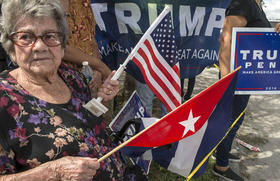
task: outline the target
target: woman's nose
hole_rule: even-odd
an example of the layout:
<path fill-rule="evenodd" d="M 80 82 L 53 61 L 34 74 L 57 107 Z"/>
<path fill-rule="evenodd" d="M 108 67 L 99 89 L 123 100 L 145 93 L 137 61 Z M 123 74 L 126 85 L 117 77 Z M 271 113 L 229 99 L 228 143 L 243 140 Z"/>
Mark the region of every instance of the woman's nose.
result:
<path fill-rule="evenodd" d="M 33 50 L 34 48 L 37 49 L 45 49 L 43 50 L 48 49 L 48 47 L 40 37 L 38 37 L 32 46 Z"/>

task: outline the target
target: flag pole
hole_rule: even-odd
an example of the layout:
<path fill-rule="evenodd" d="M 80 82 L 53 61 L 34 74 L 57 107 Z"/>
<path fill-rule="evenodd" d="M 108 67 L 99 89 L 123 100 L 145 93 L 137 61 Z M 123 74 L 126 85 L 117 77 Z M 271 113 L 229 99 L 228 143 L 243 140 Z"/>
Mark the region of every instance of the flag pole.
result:
<path fill-rule="evenodd" d="M 150 128 L 159 122 L 162 118 L 160 119 L 143 130 L 137 134 L 132 137 L 128 140 L 124 142 L 109 152 L 100 158 L 99 157 L 98 162 L 100 162 L 112 155 L 114 153 L 122 148 L 135 139 L 143 133 L 147 131 Z"/>

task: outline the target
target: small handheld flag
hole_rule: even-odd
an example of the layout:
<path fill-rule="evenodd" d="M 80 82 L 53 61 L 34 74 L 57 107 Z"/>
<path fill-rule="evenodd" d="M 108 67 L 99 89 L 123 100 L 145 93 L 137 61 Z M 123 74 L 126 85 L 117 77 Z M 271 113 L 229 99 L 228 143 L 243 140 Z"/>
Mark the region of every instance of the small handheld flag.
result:
<path fill-rule="evenodd" d="M 141 71 L 145 81 L 148 86 L 160 100 L 162 102 L 169 112 L 173 110 L 181 104 L 181 93 L 180 74 L 178 57 L 176 51 L 175 36 L 172 24 L 171 13 L 167 6 L 159 16 L 158 15 L 157 21 L 155 21 L 147 31 L 143 37 L 143 43 L 139 46 L 135 55 L 131 60 L 138 66 Z"/>

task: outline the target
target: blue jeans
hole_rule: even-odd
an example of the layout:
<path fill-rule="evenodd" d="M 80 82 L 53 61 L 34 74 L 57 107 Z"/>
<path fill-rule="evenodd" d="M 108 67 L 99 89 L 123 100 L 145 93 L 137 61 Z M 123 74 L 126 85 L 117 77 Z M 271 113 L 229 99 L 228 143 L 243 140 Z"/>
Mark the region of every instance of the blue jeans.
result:
<path fill-rule="evenodd" d="M 142 83 L 138 81 L 137 82 L 137 93 L 139 96 L 149 115 L 152 116 L 153 102 L 154 94 L 151 90 L 147 85 Z M 164 105 L 161 102 L 161 117 L 162 117 L 168 113 L 168 112 Z"/>
<path fill-rule="evenodd" d="M 229 154 L 231 150 L 232 144 L 237 131 L 239 131 L 238 130 L 244 119 L 245 114 L 243 114 L 232 129 L 231 130 L 226 137 L 217 148 L 216 163 L 217 166 L 221 166 L 224 167 L 229 165 Z M 232 124 L 244 110 L 247 107 L 250 95 L 235 95 L 234 97 L 232 111 L 232 117 L 230 121 L 231 121 Z"/>

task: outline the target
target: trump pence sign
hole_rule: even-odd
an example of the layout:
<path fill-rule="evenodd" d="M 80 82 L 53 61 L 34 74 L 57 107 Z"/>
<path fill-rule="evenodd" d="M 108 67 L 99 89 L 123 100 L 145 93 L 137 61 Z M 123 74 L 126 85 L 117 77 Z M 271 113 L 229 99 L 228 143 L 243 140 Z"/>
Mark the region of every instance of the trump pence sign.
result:
<path fill-rule="evenodd" d="M 280 94 L 280 34 L 276 33 L 273 28 L 233 28 L 232 40 L 231 53 L 231 71 L 242 65 L 242 67 L 239 73 L 235 91 L 235 94 Z"/>

